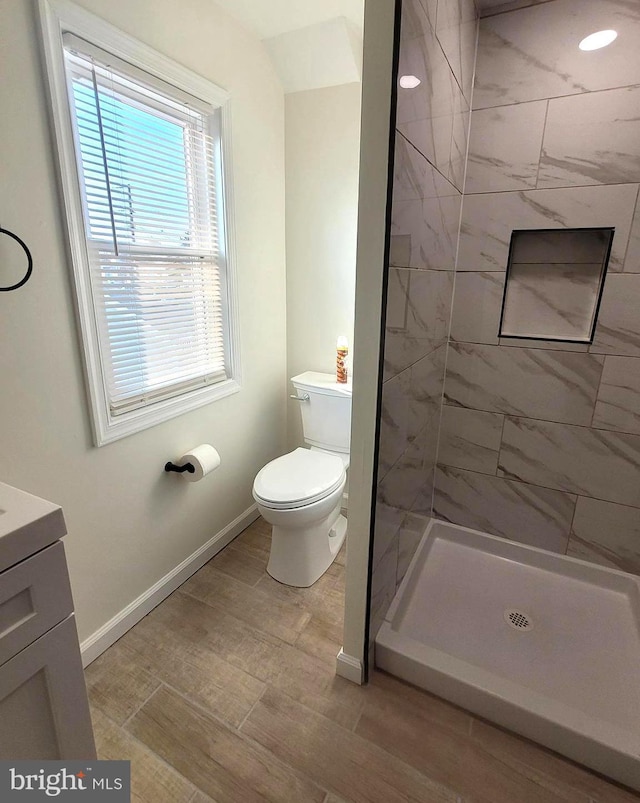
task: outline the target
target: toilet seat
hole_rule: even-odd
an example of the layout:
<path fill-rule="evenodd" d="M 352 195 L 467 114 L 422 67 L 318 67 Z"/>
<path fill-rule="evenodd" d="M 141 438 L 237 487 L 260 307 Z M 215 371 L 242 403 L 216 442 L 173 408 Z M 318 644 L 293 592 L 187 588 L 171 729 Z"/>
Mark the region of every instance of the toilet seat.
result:
<path fill-rule="evenodd" d="M 254 499 L 267 507 L 280 510 L 301 507 L 312 504 L 325 498 L 337 490 L 344 483 L 346 475 L 343 460 L 336 455 L 303 448 L 299 448 L 270 462 L 259 472 L 254 481 L 253 491 Z"/>

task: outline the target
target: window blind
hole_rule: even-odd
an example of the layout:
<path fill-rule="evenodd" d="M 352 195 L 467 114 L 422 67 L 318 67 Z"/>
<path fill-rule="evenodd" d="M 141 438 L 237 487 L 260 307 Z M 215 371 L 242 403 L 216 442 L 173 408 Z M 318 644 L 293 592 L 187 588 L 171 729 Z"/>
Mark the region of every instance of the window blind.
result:
<path fill-rule="evenodd" d="M 65 35 L 65 57 L 83 206 L 91 286 L 104 382 L 113 416 L 229 377 L 226 319 L 225 257 L 222 230 L 221 154 L 214 109 L 207 112 L 183 99 L 181 92 L 158 86 L 157 79 L 145 81 L 142 73 L 74 37 Z"/>

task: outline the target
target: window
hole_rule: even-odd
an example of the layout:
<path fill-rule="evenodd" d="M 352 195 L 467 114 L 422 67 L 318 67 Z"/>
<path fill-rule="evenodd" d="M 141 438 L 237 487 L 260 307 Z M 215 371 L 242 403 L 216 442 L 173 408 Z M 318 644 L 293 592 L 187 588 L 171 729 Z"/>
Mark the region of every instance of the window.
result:
<path fill-rule="evenodd" d="M 239 389 L 225 190 L 229 177 L 224 137 L 225 92 L 147 49 L 76 6 L 71 26 L 52 12 L 53 4 L 44 3 L 49 12 L 44 14 L 45 47 L 53 99 L 87 373 L 98 446 Z"/>

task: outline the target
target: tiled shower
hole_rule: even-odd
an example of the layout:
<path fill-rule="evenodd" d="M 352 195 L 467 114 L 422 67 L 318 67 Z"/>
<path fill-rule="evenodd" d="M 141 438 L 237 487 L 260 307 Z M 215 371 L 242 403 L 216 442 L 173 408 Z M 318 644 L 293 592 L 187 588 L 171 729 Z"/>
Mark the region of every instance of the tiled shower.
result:
<path fill-rule="evenodd" d="M 523 0 L 498 7 L 489 0 L 480 3 L 480 21 L 472 0 L 403 0 L 399 74 L 421 80 L 414 88 L 398 88 L 390 261 L 387 295 L 385 350 L 372 585 L 371 636 L 376 633 L 431 516 L 527 544 L 640 574 L 640 77 L 640 5 L 632 0 Z M 586 229 L 615 228 L 592 341 L 505 338 L 499 335 L 511 236 L 514 230 Z M 535 267 L 562 279 L 562 283 L 525 287 L 527 310 L 542 320 L 568 321 L 576 311 L 569 302 L 579 295 L 590 256 L 576 257 L 576 267 L 544 254 Z M 613 46 L 589 53 L 578 50 L 578 42 L 589 33 L 610 28 L 621 32 Z"/>

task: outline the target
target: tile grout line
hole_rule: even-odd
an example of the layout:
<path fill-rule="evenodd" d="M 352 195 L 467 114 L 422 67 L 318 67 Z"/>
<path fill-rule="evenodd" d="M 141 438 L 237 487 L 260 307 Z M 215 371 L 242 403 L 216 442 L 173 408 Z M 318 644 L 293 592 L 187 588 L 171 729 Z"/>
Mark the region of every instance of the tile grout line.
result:
<path fill-rule="evenodd" d="M 598 400 L 600 396 L 601 389 L 607 361 L 607 357 L 612 355 L 603 355 L 602 367 L 600 374 L 596 392 L 594 398 L 593 408 L 590 423 L 590 429 L 596 428 L 594 422 L 596 414 L 596 409 L 598 404 Z"/>
<path fill-rule="evenodd" d="M 475 412 L 482 412 L 494 415 L 502 415 L 511 418 L 523 419 L 540 423 L 591 430 L 595 429 L 599 432 L 615 435 L 627 435 L 640 437 L 640 433 L 617 429 L 609 429 L 588 424 L 580 424 L 572 422 L 552 420 L 548 418 L 541 418 L 530 415 L 518 413 L 490 410 L 453 403 L 445 401 L 443 406 L 452 407 L 459 410 L 467 410 Z M 632 357 L 631 359 L 640 359 Z M 615 355 L 606 355 L 609 356 L 617 356 Z"/>
<path fill-rule="evenodd" d="M 163 686 L 163 681 L 161 680 L 151 673 L 149 673 L 154 679 L 158 681 L 158 685 L 144 701 L 142 704 L 140 704 L 132 714 L 126 718 L 120 726 L 125 731 L 128 724 L 141 710 Z"/>
<path fill-rule="evenodd" d="M 622 256 L 621 263 L 622 267 L 620 273 L 632 273 L 625 271 L 625 267 L 630 248 L 631 248 L 631 234 L 633 233 L 635 216 L 637 212 L 640 211 L 640 185 L 639 185 L 634 206 L 634 213 L 632 218 L 628 240 L 624 255 Z"/>
<path fill-rule="evenodd" d="M 264 688 L 258 698 L 254 702 L 239 724 L 237 726 L 235 729 L 240 733 L 242 728 L 251 714 L 266 692 L 269 687 L 269 684 L 265 682 Z"/>
<path fill-rule="evenodd" d="M 323 787 L 310 776 L 293 766 L 287 763 L 264 745 L 239 729 L 226 722 L 213 712 L 194 702 L 185 695 L 168 684 L 162 684 L 168 689 L 175 693 L 183 702 L 197 710 L 204 715 L 212 719 L 225 730 L 228 731 L 263 755 L 267 755 L 271 761 L 276 763 L 280 767 L 286 770 L 295 777 L 309 783 L 324 792 Z M 263 681 L 265 687 L 261 693 L 259 699 L 254 702 L 250 711 L 252 711 L 271 686 Z M 325 719 L 336 723 L 318 712 L 314 712 Z M 242 725 L 246 722 L 248 715 L 244 719 Z M 278 692 L 288 697 L 285 692 Z M 304 704 L 299 703 L 302 707 L 307 708 Z"/>
<path fill-rule="evenodd" d="M 578 504 L 580 497 L 579 495 L 576 495 L 575 503 L 574 503 L 571 520 L 569 526 L 567 540 L 564 553 L 563 554 L 567 555 L 571 540 Z"/>
<path fill-rule="evenodd" d="M 583 92 L 574 92 L 562 95 L 554 95 L 550 97 L 533 98 L 526 100 L 511 100 L 510 102 L 486 106 L 482 106 L 472 109 L 472 111 L 488 110 L 510 106 L 523 105 L 543 101 L 547 101 L 560 100 L 570 98 L 574 98 L 586 94 Z M 590 95 L 619 90 L 639 88 L 640 85 L 636 82 L 616 87 L 592 90 L 587 93 Z M 545 0 L 546 3 L 552 0 Z M 495 14 L 488 16 L 496 16 Z"/>
<path fill-rule="evenodd" d="M 538 185 L 539 181 L 541 163 L 544 149 L 544 143 L 546 132 L 547 122 L 549 113 L 550 99 L 546 99 L 546 104 L 545 115 L 543 123 L 541 141 L 538 161 L 534 189 L 539 189 Z"/>
<path fill-rule="evenodd" d="M 363 716 L 365 708 L 367 703 L 366 699 L 363 699 L 361 707 L 359 712 L 351 729 L 350 728 L 351 732 L 355 734 L 358 726 Z"/>
<path fill-rule="evenodd" d="M 500 460 L 502 452 L 504 436 L 504 433 L 507 416 L 506 414 L 503 414 L 503 419 L 500 439 L 497 457 L 497 460 L 495 474 L 494 476 L 498 477 L 498 471 L 500 467 Z"/>
<path fill-rule="evenodd" d="M 428 157 L 413 143 L 409 137 L 405 134 L 396 126 L 395 129 L 396 133 L 424 159 L 428 164 L 454 191 L 454 193 L 450 195 L 441 197 L 456 197 L 456 194 L 462 196 L 462 191 L 446 176 L 442 173 L 441 169 L 434 164 L 429 157 Z M 418 199 L 413 199 L 422 201 L 427 199 L 422 198 Z M 428 118 L 427 123 L 431 120 L 437 118 Z"/>
<path fill-rule="evenodd" d="M 200 792 L 205 793 L 196 785 L 174 767 L 148 745 L 129 730 L 124 728 L 124 725 L 119 725 L 106 714 L 100 711 L 101 715 L 103 716 L 128 738 L 135 742 L 138 747 L 174 774 L 182 778 L 185 782 L 194 788 L 194 792 L 190 800 L 191 800 Z"/>
<path fill-rule="evenodd" d="M 254 588 L 258 588 L 259 585 L 268 574 L 265 569 L 262 574 L 258 579 L 251 587 Z"/>
<path fill-rule="evenodd" d="M 296 632 L 295 638 L 291 642 L 281 636 L 267 630 L 260 629 L 257 625 L 247 621 L 226 610 L 222 604 L 216 602 L 212 603 L 206 600 L 196 596 L 191 592 L 180 587 L 181 592 L 192 599 L 206 606 L 219 614 L 231 617 L 242 625 L 264 635 L 267 635 L 289 646 L 293 646 L 298 636 L 298 631 L 292 627 L 290 629 Z M 310 615 L 309 610 L 300 603 L 296 602 L 294 603 L 277 599 L 277 604 L 290 609 L 295 609 L 297 612 L 300 607 L 304 607 L 304 613 Z M 225 579 L 230 579 L 248 591 L 254 589 L 252 587 L 234 580 L 224 573 L 217 572 L 224 575 Z M 274 601 L 267 592 L 264 592 L 260 589 L 255 589 L 263 596 L 267 598 L 265 604 L 272 605 Z"/>

